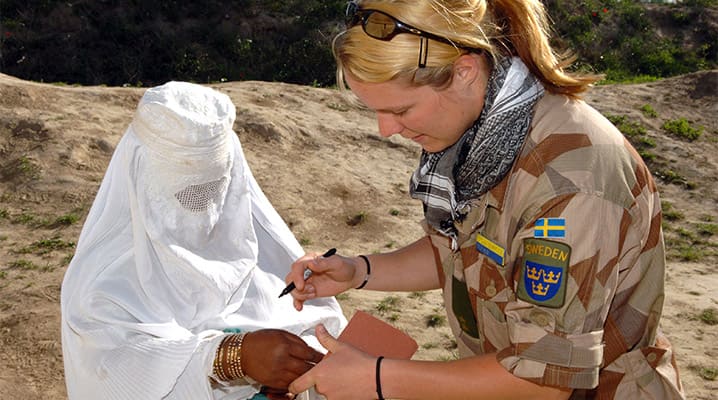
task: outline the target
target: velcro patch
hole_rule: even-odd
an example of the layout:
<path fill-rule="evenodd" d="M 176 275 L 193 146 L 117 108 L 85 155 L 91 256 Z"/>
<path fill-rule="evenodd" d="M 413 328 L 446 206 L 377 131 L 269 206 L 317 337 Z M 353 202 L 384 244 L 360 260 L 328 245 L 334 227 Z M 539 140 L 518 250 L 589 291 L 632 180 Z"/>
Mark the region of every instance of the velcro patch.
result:
<path fill-rule="evenodd" d="M 498 265 L 503 266 L 504 264 L 505 253 L 505 249 L 481 234 L 479 233 L 476 237 L 476 249 L 497 263 Z"/>
<path fill-rule="evenodd" d="M 541 306 L 553 308 L 559 308 L 564 306 L 568 271 L 571 248 L 566 244 L 548 240 L 528 238 L 523 241 L 523 261 L 521 265 L 521 275 L 519 279 L 517 296 L 524 301 Z"/>
<path fill-rule="evenodd" d="M 463 331 L 474 338 L 479 338 L 479 334 L 477 322 L 467 285 L 465 282 L 459 280 L 454 276 L 452 276 L 452 309 Z"/>

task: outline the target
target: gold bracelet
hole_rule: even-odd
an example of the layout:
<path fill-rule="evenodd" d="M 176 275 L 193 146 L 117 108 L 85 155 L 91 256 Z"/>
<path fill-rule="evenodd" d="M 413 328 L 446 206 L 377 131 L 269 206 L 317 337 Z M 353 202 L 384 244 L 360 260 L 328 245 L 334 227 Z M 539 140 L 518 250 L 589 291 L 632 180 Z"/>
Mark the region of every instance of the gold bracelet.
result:
<path fill-rule="evenodd" d="M 213 365 L 213 371 L 214 375 L 222 381 L 227 382 L 231 380 L 225 372 L 224 366 L 226 363 L 226 351 L 225 344 L 229 336 L 225 336 L 220 343 L 217 349 Z"/>
<path fill-rule="evenodd" d="M 243 378 L 245 374 L 242 368 L 241 361 L 241 353 L 243 340 L 246 333 L 234 334 L 225 336 L 220 343 L 216 351 L 213 366 L 213 374 L 223 381 L 227 382 Z"/>
<path fill-rule="evenodd" d="M 227 346 L 228 352 L 228 359 L 227 366 L 228 374 L 235 379 L 239 376 L 238 372 L 234 364 L 235 364 L 237 357 L 237 348 L 235 344 L 236 338 L 235 340 L 235 335 L 232 335 L 232 339 L 228 340 Z"/>
<path fill-rule="evenodd" d="M 241 363 L 242 345 L 245 333 L 233 335 L 230 341 L 228 341 L 228 349 L 230 349 L 231 353 L 228 369 L 230 373 L 234 379 L 242 379 L 245 375 Z"/>

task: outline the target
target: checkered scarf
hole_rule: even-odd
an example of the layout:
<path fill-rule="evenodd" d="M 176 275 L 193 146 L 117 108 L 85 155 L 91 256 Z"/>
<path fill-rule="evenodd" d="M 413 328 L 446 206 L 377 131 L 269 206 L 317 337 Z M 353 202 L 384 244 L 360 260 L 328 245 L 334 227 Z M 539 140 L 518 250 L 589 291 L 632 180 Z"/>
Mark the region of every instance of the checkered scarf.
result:
<path fill-rule="evenodd" d="M 410 196 L 423 201 L 425 217 L 431 226 L 451 238 L 457 238 L 453 222 L 462 220 L 467 213 L 470 201 L 480 197 L 501 181 L 509 171 L 519 153 L 530 126 L 533 107 L 544 93 L 543 87 L 518 57 L 507 57 L 497 63 L 490 76 L 483 110 L 479 118 L 454 145 L 440 152 L 434 153 L 422 152 L 419 168 L 413 174 L 410 184 Z"/>

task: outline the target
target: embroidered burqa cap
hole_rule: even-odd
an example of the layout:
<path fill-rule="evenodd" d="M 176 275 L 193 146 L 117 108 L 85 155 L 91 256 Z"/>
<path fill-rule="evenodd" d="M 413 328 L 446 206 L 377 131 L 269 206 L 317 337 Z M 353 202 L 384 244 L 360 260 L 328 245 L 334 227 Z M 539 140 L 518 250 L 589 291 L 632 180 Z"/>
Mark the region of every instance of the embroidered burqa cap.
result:
<path fill-rule="evenodd" d="M 61 301 L 63 354 L 69 399 L 101 398 L 106 399 L 246 399 L 259 391 L 255 385 L 212 387 L 209 378 L 215 348 L 224 329 L 255 330 L 265 328 L 285 329 L 302 337 L 312 346 L 322 348 L 313 336 L 313 326 L 322 322 L 336 335 L 346 322 L 335 299 L 316 299 L 300 313 L 293 309 L 291 297 L 277 299 L 292 262 L 304 253 L 294 236 L 261 191 L 249 169 L 239 141 L 232 129 L 237 114 L 229 97 L 211 88 L 184 82 L 171 82 L 147 90 L 139 103 L 134 118 L 118 144 L 82 230 L 74 257 L 63 280 Z"/>

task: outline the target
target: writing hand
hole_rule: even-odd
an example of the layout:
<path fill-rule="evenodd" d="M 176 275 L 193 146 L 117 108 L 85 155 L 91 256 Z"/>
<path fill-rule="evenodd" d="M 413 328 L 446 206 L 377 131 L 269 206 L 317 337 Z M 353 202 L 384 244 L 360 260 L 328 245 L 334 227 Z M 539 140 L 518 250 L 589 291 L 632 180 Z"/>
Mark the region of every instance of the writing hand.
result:
<path fill-rule="evenodd" d="M 304 301 L 318 297 L 333 296 L 352 288 L 357 268 L 355 259 L 335 255 L 328 257 L 320 257 L 318 253 L 311 253 L 300 258 L 292 264 L 290 272 L 284 280 L 288 283 L 294 283 L 295 289 L 291 291 L 294 301 L 294 305 L 297 310 L 302 310 Z M 307 269 L 313 273 L 305 282 L 305 273 Z"/>

